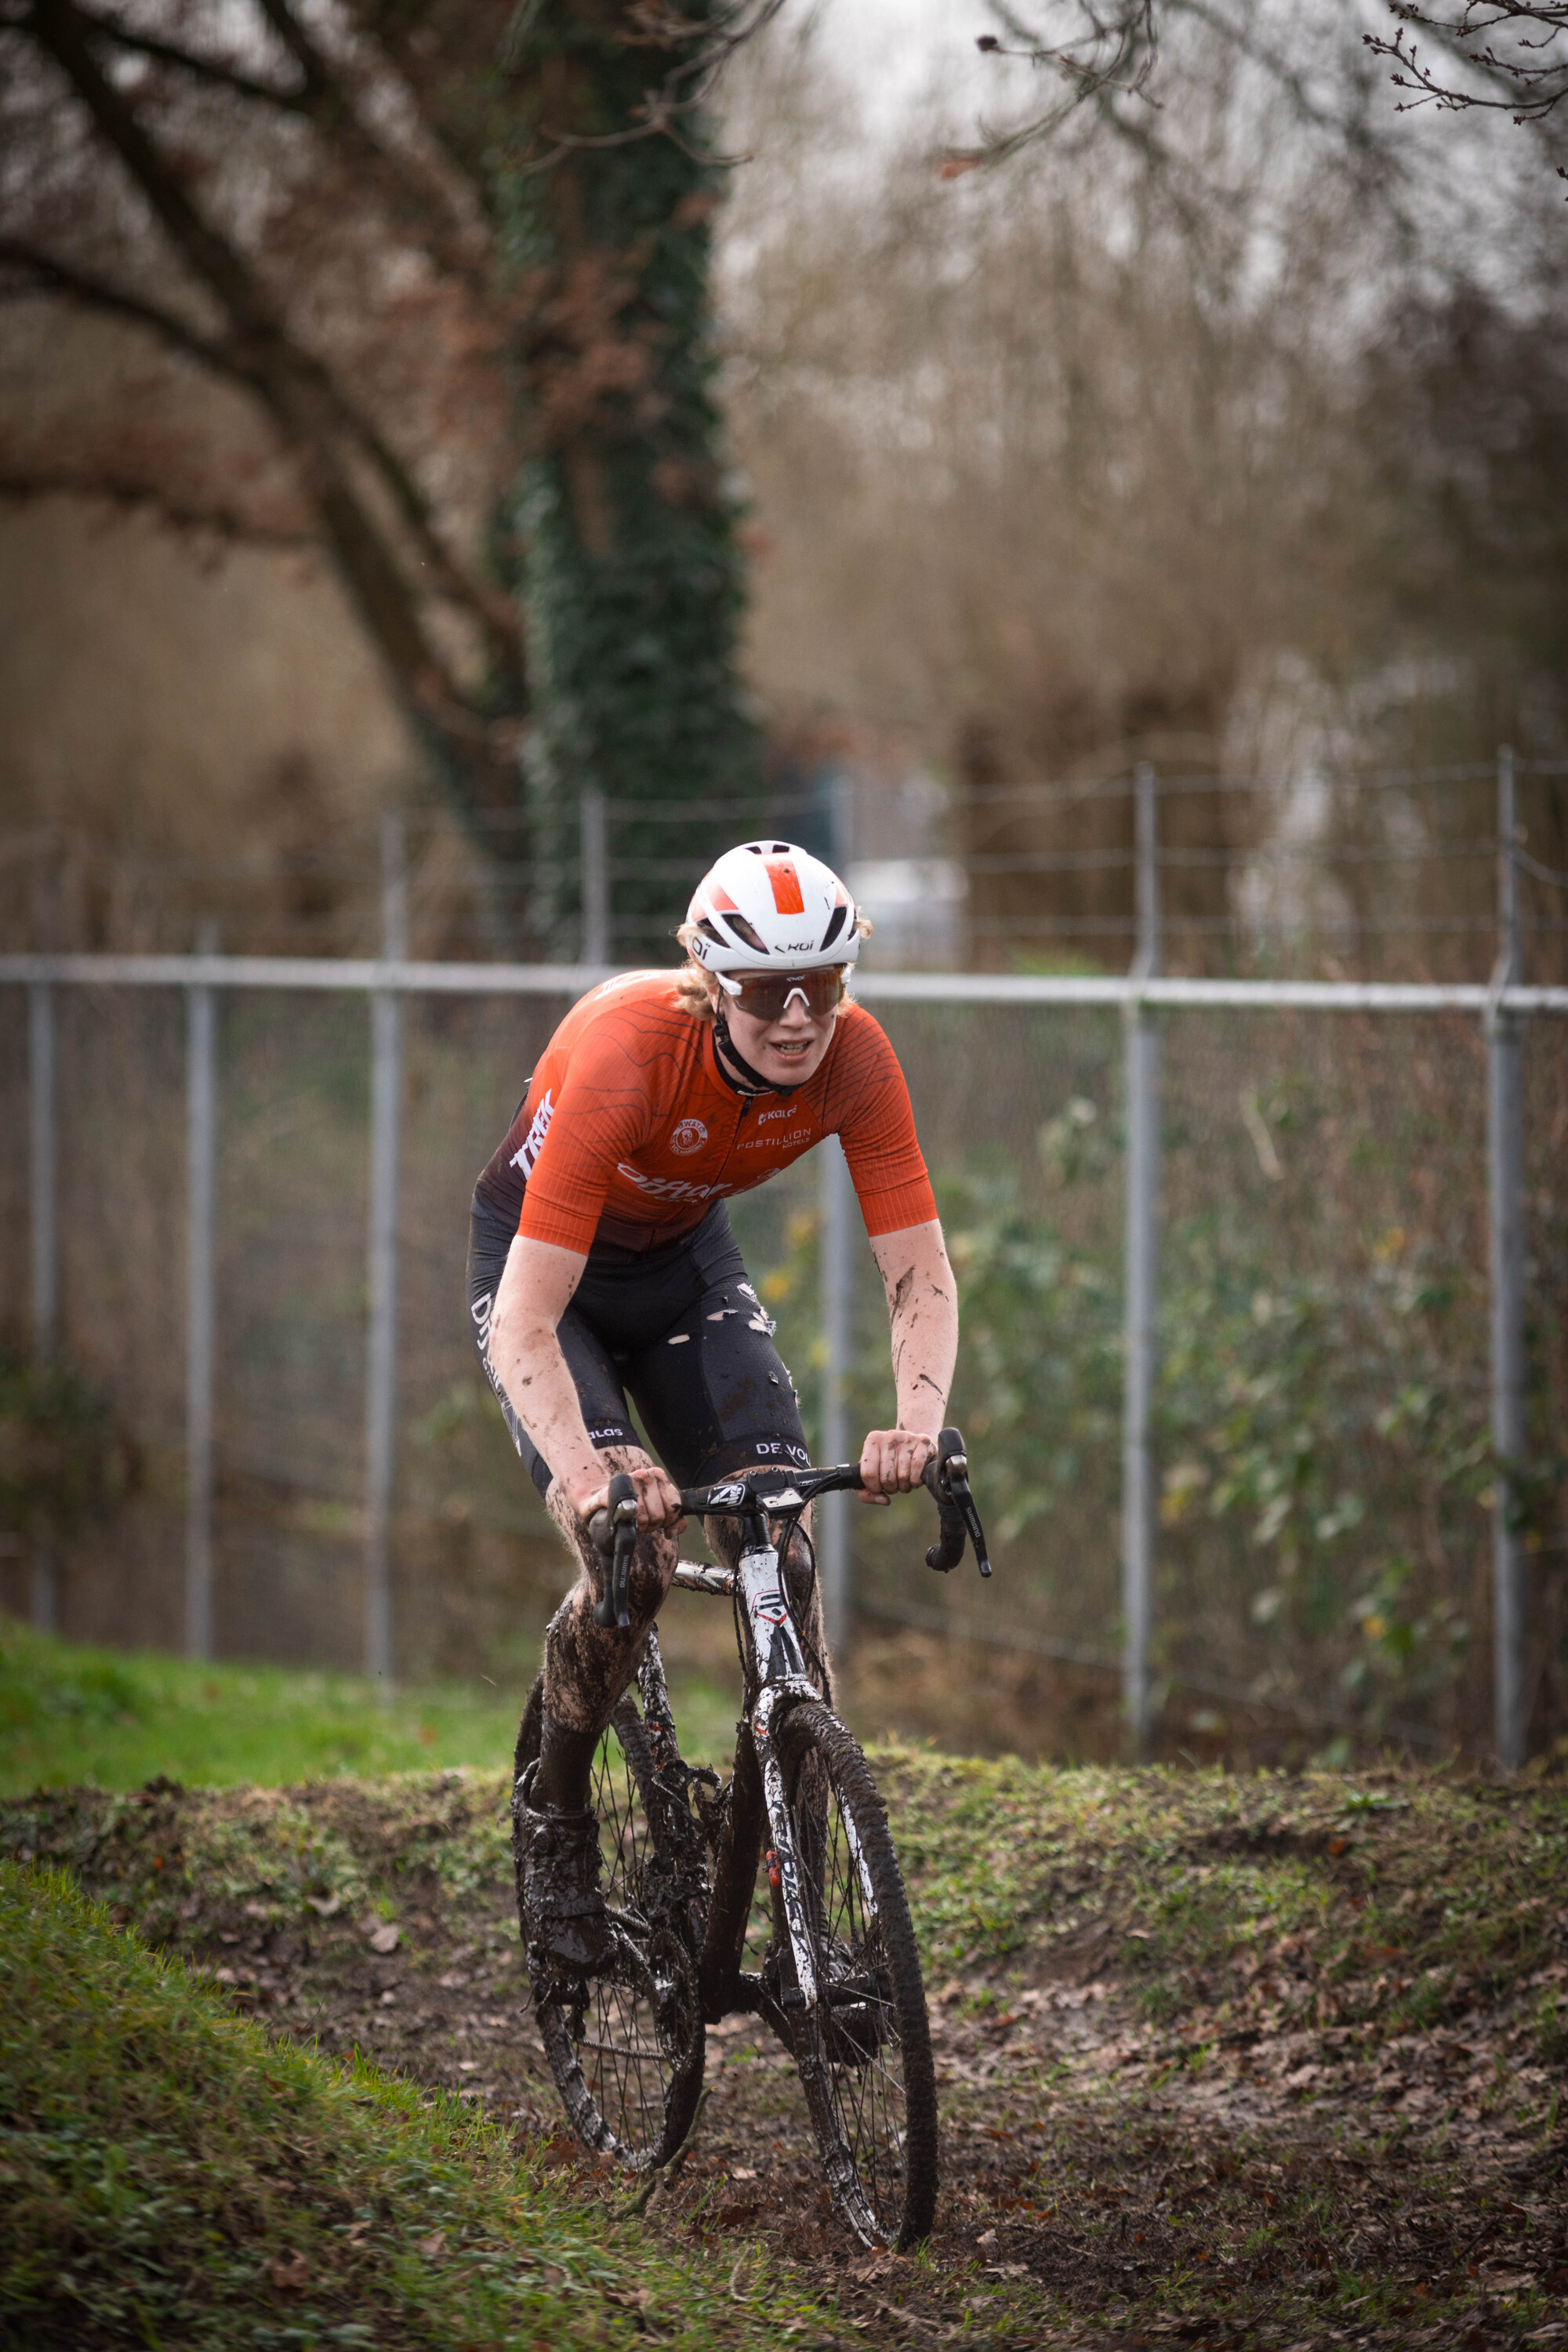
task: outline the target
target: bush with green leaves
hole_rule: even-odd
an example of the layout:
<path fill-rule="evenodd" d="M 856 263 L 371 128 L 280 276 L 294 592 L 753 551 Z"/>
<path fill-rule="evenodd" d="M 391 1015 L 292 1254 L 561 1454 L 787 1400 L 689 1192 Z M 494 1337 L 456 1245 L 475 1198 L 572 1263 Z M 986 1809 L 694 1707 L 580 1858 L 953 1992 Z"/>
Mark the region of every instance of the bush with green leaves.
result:
<path fill-rule="evenodd" d="M 129 1481 L 132 1465 L 103 1393 L 64 1357 L 36 1357 L 16 1347 L 0 1347 L 0 1528 L 26 1534 L 47 1529 L 68 1538 L 109 1515 Z"/>
<path fill-rule="evenodd" d="M 1331 1265 L 1297 1271 L 1271 1253 L 1267 1233 L 1226 1211 L 1184 1220 L 1163 1235 L 1155 1436 L 1162 1482 L 1156 1664 L 1352 1711 L 1372 1734 L 1412 1722 L 1445 1735 L 1464 1729 L 1455 1710 L 1474 1638 L 1471 1597 L 1489 1549 L 1488 1514 L 1494 1472 L 1475 1286 L 1431 1244 L 1389 1230 Z M 951 1412 L 969 1438 L 1010 1621 L 1113 1647 L 1116 1633 L 1122 1353 L 1120 1265 L 1074 1243 L 1013 1183 L 949 1177 L 938 1181 L 939 1204 L 960 1289 L 963 1339 Z M 791 1221 L 784 1259 L 763 1278 L 785 1345 L 805 1355 L 816 1299 L 816 1224 L 805 1217 Z M 909 1591 L 910 1528 L 896 1512 L 856 1518 L 862 1604 Z M 850 1410 L 868 1425 L 888 1405 L 888 1354 L 881 1302 L 862 1284 Z M 1070 1119 L 1049 1129 L 1049 1150 L 1096 1181 L 1105 1171 Z M 1530 1495 L 1552 1492 L 1551 1465 L 1539 1465 Z"/>

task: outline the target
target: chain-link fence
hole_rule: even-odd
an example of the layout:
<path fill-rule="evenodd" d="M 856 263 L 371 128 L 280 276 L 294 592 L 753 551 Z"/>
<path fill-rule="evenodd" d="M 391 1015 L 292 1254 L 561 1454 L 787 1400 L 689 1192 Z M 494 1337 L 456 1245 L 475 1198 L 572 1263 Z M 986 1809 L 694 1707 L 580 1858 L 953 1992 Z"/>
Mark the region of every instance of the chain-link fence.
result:
<path fill-rule="evenodd" d="M 991 1588 L 924 1571 L 914 1511 L 847 1513 L 854 1617 L 961 1632 L 1074 1670 L 1173 1737 L 1208 1719 L 1278 1719 L 1320 1745 L 1338 1735 L 1485 1748 L 1494 1737 L 1500 1576 L 1522 1603 L 1516 1738 L 1538 1746 L 1565 1730 L 1562 1602 L 1568 1527 L 1561 1433 L 1568 1419 L 1568 990 L 1103 979 L 1095 975 L 879 975 L 869 957 L 861 987 L 905 1066 L 963 1292 L 963 1339 L 952 1412 L 966 1431 L 998 1569 Z M 491 1662 L 530 1647 L 561 1586 L 560 1553 L 471 1359 L 461 1296 L 468 1196 L 556 1021 L 592 975 L 584 969 L 0 958 L 0 1203 L 6 1218 L 0 1327 L 64 1351 L 109 1406 L 113 1516 L 91 1528 L 60 1500 L 71 1429 L 10 1411 L 1 1487 L 0 1601 L 83 1637 L 183 1646 L 204 1576 L 216 1649 L 350 1666 L 367 1655 L 367 1588 L 387 1576 L 391 1633 L 379 1663 L 410 1674 Z M 885 1310 L 860 1241 L 846 1360 L 825 1361 L 823 1286 L 846 1284 L 831 1244 L 836 1192 L 813 1156 L 731 1212 L 820 1444 L 828 1376 L 846 1381 L 852 1440 L 890 1411 Z M 1129 1525 L 1128 1252 L 1139 1214 L 1153 1213 L 1160 1244 L 1143 1466 L 1153 1475 L 1142 1555 Z M 1158 1185 L 1141 1204 L 1127 1188 L 1129 1036 L 1143 1024 L 1160 1046 Z M 1522 1186 L 1510 1211 L 1488 1114 L 1500 1041 L 1521 1034 Z M 1496 1411 L 1510 1310 L 1527 1343 L 1523 1444 L 1499 1446 Z M 374 1231 L 395 1234 L 395 1294 L 374 1299 Z M 208 1263 L 212 1375 L 204 1414 L 199 1326 Z M 1525 1237 L 1522 1262 L 1496 1271 L 1499 1216 Z M 210 1229 L 193 1217 L 205 1151 L 213 1172 Z M 1129 1655 L 1142 1574 L 1150 1631 Z M 376 1494 L 377 1413 L 389 1470 Z"/>

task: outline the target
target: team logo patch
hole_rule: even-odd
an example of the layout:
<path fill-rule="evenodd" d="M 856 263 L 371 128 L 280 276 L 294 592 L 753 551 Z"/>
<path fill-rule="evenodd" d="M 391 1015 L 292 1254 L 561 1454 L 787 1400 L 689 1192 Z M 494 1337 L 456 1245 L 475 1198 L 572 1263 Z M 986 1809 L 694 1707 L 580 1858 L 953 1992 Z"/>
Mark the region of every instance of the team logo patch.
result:
<path fill-rule="evenodd" d="M 669 1139 L 670 1149 L 679 1155 L 689 1155 L 700 1150 L 708 1141 L 708 1129 L 701 1120 L 690 1118 L 682 1120 L 674 1128 Z"/>

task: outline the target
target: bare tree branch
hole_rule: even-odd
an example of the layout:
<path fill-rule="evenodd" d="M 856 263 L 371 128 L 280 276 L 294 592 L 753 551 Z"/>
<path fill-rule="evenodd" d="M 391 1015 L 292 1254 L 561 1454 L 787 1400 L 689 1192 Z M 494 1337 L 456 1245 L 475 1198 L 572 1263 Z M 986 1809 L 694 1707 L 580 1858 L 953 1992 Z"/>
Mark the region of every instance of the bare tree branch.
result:
<path fill-rule="evenodd" d="M 34 0 L 20 23 L 64 75 L 108 145 L 137 184 L 182 263 L 220 304 L 229 321 L 231 352 L 293 457 L 349 592 L 411 711 L 471 774 L 482 799 L 510 799 L 510 779 L 495 764 L 485 723 L 470 708 L 420 620 L 416 597 L 339 453 L 338 435 L 346 428 L 369 454 L 405 509 L 410 506 L 424 526 L 420 539 L 451 583 L 462 576 L 431 530 L 413 485 L 372 425 L 359 416 L 321 362 L 291 340 L 265 287 L 237 249 L 207 221 L 93 53 L 93 25 L 71 0 Z M 477 607 L 488 641 L 496 642 L 496 615 Z M 509 670 L 515 660 L 515 638 L 505 649 Z"/>
<path fill-rule="evenodd" d="M 549 169 L 567 152 L 622 147 L 665 136 L 693 160 L 710 168 L 728 168 L 750 159 L 716 155 L 691 146 L 681 126 L 681 118 L 700 112 L 725 67 L 742 46 L 755 38 L 782 9 L 785 0 L 732 0 L 705 19 L 692 18 L 658 0 L 634 0 L 628 12 L 634 29 L 619 36 L 626 46 L 689 52 L 677 57 L 658 85 L 647 89 L 626 130 L 600 134 L 578 134 L 542 123 L 539 133 L 547 149 L 529 168 Z M 517 65 L 528 23 L 528 10 L 520 6 L 502 50 L 502 64 Z"/>
<path fill-rule="evenodd" d="M 1467 0 L 1456 10 L 1437 12 L 1402 0 L 1389 0 L 1397 26 L 1392 40 L 1364 34 L 1365 47 L 1401 68 L 1391 77 L 1396 88 L 1418 93 L 1401 102 L 1400 111 L 1429 103 L 1447 112 L 1477 109 L 1509 111 L 1517 124 L 1545 120 L 1568 95 L 1568 7 L 1560 0 L 1524 5 L 1524 0 Z M 1422 62 L 1415 36 L 1430 37 L 1449 61 L 1447 71 Z M 1484 87 L 1453 79 L 1452 67 L 1458 62 L 1471 67 Z"/>
<path fill-rule="evenodd" d="M 65 467 L 26 468 L 0 455 L 0 499 L 20 505 L 55 495 L 102 502 L 125 509 L 148 511 L 175 530 L 211 535 L 235 545 L 247 545 L 296 551 L 321 547 L 315 533 L 271 527 L 229 506 L 173 498 L 146 480 L 95 467 L 89 474 Z"/>
<path fill-rule="evenodd" d="M 250 100 L 300 113 L 309 111 L 304 86 L 290 89 L 254 79 L 237 68 L 84 9 L 79 13 L 96 36 L 130 53 L 142 56 Z"/>
<path fill-rule="evenodd" d="M 146 328 L 181 354 L 230 380 L 248 383 L 249 380 L 223 343 L 201 334 L 174 312 L 55 256 L 14 238 L 0 236 L 0 268 L 27 273 L 21 282 L 0 287 L 0 299 L 14 299 L 36 293 L 51 293 Z"/>
<path fill-rule="evenodd" d="M 980 144 L 947 152 L 947 175 L 1002 161 L 1058 131 L 1086 107 L 1127 136 L 1135 119 L 1126 100 L 1158 106 L 1152 81 L 1163 38 L 1181 20 L 1202 26 L 1269 77 L 1300 121 L 1339 142 L 1365 179 L 1391 200 L 1395 179 L 1394 150 L 1377 139 L 1363 108 L 1324 100 L 1285 40 L 1271 37 L 1257 9 L 1224 5 L 1222 0 L 991 0 L 1002 36 L 981 36 L 977 47 L 998 58 L 1026 60 L 1060 85 L 1053 101 L 1005 132 L 982 125 Z M 1397 27 L 1392 39 L 1362 35 L 1366 48 L 1395 61 L 1394 86 L 1415 93 L 1398 110 L 1431 102 L 1448 111 L 1480 106 L 1511 112 L 1516 122 L 1542 121 L 1568 93 L 1568 0 L 1457 0 L 1447 11 L 1388 0 Z M 1047 39 L 1042 21 L 1065 14 L 1064 37 Z M 1417 33 L 1437 45 L 1438 65 L 1417 53 Z M 1467 80 L 1455 78 L 1460 63 L 1471 69 Z"/>

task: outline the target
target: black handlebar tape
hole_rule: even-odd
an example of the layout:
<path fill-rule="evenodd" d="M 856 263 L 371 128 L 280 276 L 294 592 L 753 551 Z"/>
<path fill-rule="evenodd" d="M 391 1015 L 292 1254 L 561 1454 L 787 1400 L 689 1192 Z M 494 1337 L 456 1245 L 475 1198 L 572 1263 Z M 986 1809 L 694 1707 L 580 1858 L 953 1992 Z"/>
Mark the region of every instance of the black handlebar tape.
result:
<path fill-rule="evenodd" d="M 634 1479 L 626 1473 L 617 1473 L 610 1480 L 607 1513 L 595 1514 L 590 1530 L 604 1559 L 605 1547 L 598 1542 L 596 1528 L 600 1517 L 607 1517 L 614 1530 L 614 1548 L 605 1581 L 605 1592 L 594 1610 L 595 1623 L 603 1630 L 630 1628 L 629 1583 L 631 1562 L 637 1538 L 637 1493 Z"/>

